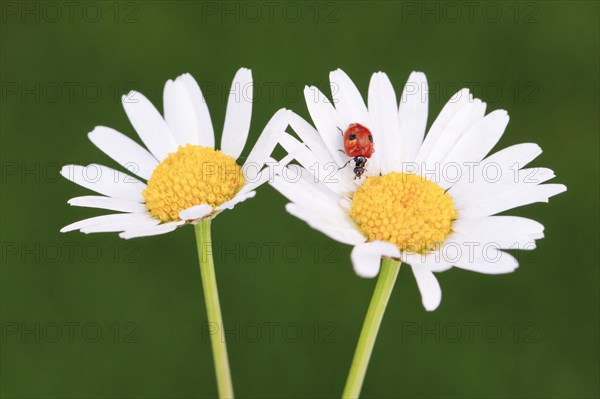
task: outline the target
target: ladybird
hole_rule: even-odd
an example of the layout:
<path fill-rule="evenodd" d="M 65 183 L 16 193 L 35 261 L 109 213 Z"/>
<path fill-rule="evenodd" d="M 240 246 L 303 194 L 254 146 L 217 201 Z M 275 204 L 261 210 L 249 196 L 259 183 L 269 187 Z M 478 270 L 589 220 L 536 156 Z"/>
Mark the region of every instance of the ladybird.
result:
<path fill-rule="evenodd" d="M 351 123 L 343 134 L 344 153 L 351 158 L 342 168 L 346 166 L 352 160 L 356 163 L 353 171 L 355 175 L 354 179 L 360 179 L 362 175 L 366 170 L 367 159 L 371 157 L 375 150 L 374 147 L 372 134 L 368 128 L 358 123 Z"/>

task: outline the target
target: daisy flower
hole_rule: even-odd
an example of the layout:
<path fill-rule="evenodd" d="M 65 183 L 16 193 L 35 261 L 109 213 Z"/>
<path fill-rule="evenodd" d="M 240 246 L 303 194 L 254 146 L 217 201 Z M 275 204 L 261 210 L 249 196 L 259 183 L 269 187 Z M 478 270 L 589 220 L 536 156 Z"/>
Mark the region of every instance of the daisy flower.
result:
<path fill-rule="evenodd" d="M 199 86 L 191 75 L 185 74 L 167 82 L 164 88 L 164 117 L 143 94 L 133 91 L 122 97 L 122 104 L 130 121 L 146 148 L 116 130 L 100 125 L 87 135 L 92 143 L 136 177 L 99 164 L 64 166 L 61 171 L 62 177 L 102 195 L 83 196 L 70 199 L 68 203 L 73 206 L 97 208 L 119 212 L 78 221 L 62 228 L 61 232 L 79 230 L 84 233 L 119 232 L 121 237 L 126 239 L 168 233 L 183 225 L 209 219 L 247 199 L 254 197 L 256 188 L 267 179 L 261 170 L 277 141 L 276 132 L 280 130 L 285 110 L 278 112 L 266 126 L 263 133 L 243 164 L 238 166 L 237 161 L 246 143 L 250 126 L 252 106 L 252 76 L 250 70 L 242 68 L 235 75 L 230 92 L 219 151 L 215 147 L 215 138 L 209 111 Z"/>
<path fill-rule="evenodd" d="M 101 195 L 77 197 L 68 201 L 69 205 L 96 208 L 119 212 L 78 221 L 63 228 L 62 232 L 78 230 L 84 233 L 117 232 L 124 239 L 168 233 L 186 224 L 194 224 L 208 323 L 218 326 L 223 326 L 212 254 L 210 227 L 212 219 L 220 213 L 255 195 L 255 189 L 267 180 L 268 175 L 263 168 L 285 126 L 287 111 L 281 110 L 272 117 L 242 166 L 237 163 L 248 138 L 252 107 L 252 78 L 250 70 L 242 68 L 235 75 L 229 95 L 220 148 L 216 149 L 212 122 L 199 85 L 188 73 L 167 82 L 164 89 L 164 118 L 142 93 L 132 92 L 122 98 L 123 107 L 130 121 L 146 148 L 116 130 L 101 126 L 95 128 L 89 135 L 90 140 L 117 163 L 137 177 L 97 164 L 85 166 L 67 165 L 60 172 L 67 179 Z M 219 397 L 233 398 L 233 390 L 225 341 L 217 334 L 212 334 L 211 341 Z"/>
<path fill-rule="evenodd" d="M 354 246 L 351 257 L 354 269 L 360 277 L 379 277 L 359 343 L 344 396 L 352 397 L 358 395 L 378 328 L 401 263 L 410 265 L 426 310 L 433 311 L 441 302 L 441 288 L 434 274 L 455 267 L 488 274 L 510 273 L 518 267 L 518 261 L 502 249 L 534 249 L 536 240 L 543 237 L 543 225 L 531 219 L 496 214 L 535 202 L 547 202 L 550 197 L 567 190 L 562 184 L 541 184 L 555 176 L 549 168 L 523 168 L 541 153 L 540 146 L 530 143 L 514 145 L 489 155 L 504 132 L 509 120 L 507 111 L 497 110 L 486 114 L 486 105 L 463 88 L 449 100 L 426 133 L 428 110 L 428 88 L 425 74 L 412 72 L 399 100 L 387 75 L 381 72 L 373 74 L 369 85 L 367 105 L 350 78 L 339 69 L 329 74 L 333 97 L 331 101 L 315 87 L 305 87 L 305 98 L 314 127 L 296 114 L 290 116 L 290 125 L 300 140 L 287 133 L 281 135 L 281 145 L 300 163 L 280 170 L 271 184 L 291 201 L 286 207 L 287 211 L 333 239 Z M 345 132 L 356 127 L 357 123 L 372 144 Z M 361 152 L 360 145 L 366 154 L 371 144 L 375 151 L 368 159 L 349 158 Z"/>

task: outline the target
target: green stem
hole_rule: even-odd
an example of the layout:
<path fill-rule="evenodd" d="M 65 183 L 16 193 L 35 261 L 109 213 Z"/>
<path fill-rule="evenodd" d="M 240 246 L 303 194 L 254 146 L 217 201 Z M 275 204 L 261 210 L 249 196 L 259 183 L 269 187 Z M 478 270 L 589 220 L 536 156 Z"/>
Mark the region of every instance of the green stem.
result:
<path fill-rule="evenodd" d="M 377 282 L 361 332 L 352 363 L 342 398 L 358 398 L 361 390 L 370 358 L 382 320 L 385 311 L 399 271 L 401 263 L 391 259 L 385 258 L 382 263 L 381 268 Z"/>
<path fill-rule="evenodd" d="M 221 333 L 223 325 L 217 287 L 212 251 L 211 230 L 210 231 L 211 221 L 209 220 L 195 224 L 196 241 L 198 252 L 201 278 L 206 306 L 208 320 L 212 332 L 215 327 L 217 332 L 210 335 L 219 396 L 221 398 L 233 398 L 234 396 L 226 345 L 225 340 Z"/>

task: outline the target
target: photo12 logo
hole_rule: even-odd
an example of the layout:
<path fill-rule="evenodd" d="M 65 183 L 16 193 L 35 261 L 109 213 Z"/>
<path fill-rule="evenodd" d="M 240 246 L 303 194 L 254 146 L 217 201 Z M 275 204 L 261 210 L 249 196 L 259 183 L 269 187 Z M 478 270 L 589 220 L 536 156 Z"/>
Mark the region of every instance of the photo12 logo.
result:
<path fill-rule="evenodd" d="M 203 256 L 210 256 L 222 263 L 267 264 L 279 264 L 283 263 L 296 264 L 300 262 L 329 263 L 335 263 L 339 262 L 340 244 L 335 242 L 328 242 L 324 243 L 316 242 L 310 244 L 292 241 L 283 242 L 267 241 L 262 242 L 250 241 L 236 242 L 222 241 L 218 242 L 216 241 L 209 244 L 204 245 Z"/>
<path fill-rule="evenodd" d="M 2 344 L 10 343 L 29 344 L 49 344 L 62 343 L 75 344 L 80 343 L 93 344 L 105 342 L 110 343 L 139 343 L 139 325 L 132 321 L 105 323 L 101 323 L 93 321 L 80 322 L 72 321 L 50 321 L 46 322 L 34 321 L 8 321 L 0 323 L 0 336 Z"/>
<path fill-rule="evenodd" d="M 297 23 L 301 21 L 306 21 L 314 23 L 337 23 L 340 9 L 340 2 L 332 1 L 287 1 L 283 2 L 277 1 L 202 1 L 200 19 L 202 23 L 218 22 L 223 24 L 228 23 L 290 23 Z"/>
<path fill-rule="evenodd" d="M 469 321 L 459 322 L 452 321 L 448 322 L 403 322 L 401 325 L 401 343 L 467 343 L 471 344 L 478 343 L 484 343 L 491 344 L 506 341 L 518 344 L 532 344 L 540 342 L 539 334 L 540 332 L 540 327 L 538 323 L 530 321 L 524 322 L 514 322 L 507 326 L 497 322 L 481 322 Z"/>
<path fill-rule="evenodd" d="M 94 24 L 103 22 L 116 23 L 139 23 L 140 2 L 126 1 L 3 1 L 0 3 L 1 19 L 2 24 L 12 23 L 29 24 L 56 24 L 61 23 L 65 24 L 86 23 Z"/>
<path fill-rule="evenodd" d="M 123 100 L 122 93 L 129 93 L 133 90 L 138 90 L 138 84 L 134 82 L 110 82 L 88 81 L 3 81 L 0 86 L 1 96 L 1 103 L 34 104 L 50 104 L 65 103 L 69 104 L 80 103 L 97 103 L 103 100 L 107 100 L 113 103 L 120 103 L 124 101 L 137 102 L 137 99 L 130 99 L 127 94 Z"/>
<path fill-rule="evenodd" d="M 535 2 L 513 1 L 403 1 L 401 21 L 404 23 L 414 21 L 422 23 L 498 23 L 502 21 L 508 21 L 514 23 L 538 23 L 539 4 Z"/>
<path fill-rule="evenodd" d="M 91 264 L 101 262 L 101 261 L 119 263 L 139 263 L 139 244 L 135 242 L 116 242 L 107 246 L 96 242 L 64 242 L 50 241 L 46 242 L 38 241 L 31 242 L 17 241 L 3 241 L 0 245 L 1 250 L 0 255 L 2 263 L 13 264 L 52 264 L 60 262 L 70 264 L 76 264 L 86 263 Z"/>
<path fill-rule="evenodd" d="M 300 342 L 325 343 L 327 344 L 339 342 L 339 325 L 335 322 L 330 321 L 326 322 L 315 322 L 309 325 L 291 321 L 285 322 L 266 322 L 226 322 L 221 324 L 212 322 L 203 323 L 202 339 L 203 343 L 216 338 L 222 342 L 235 343 L 296 343 Z"/>

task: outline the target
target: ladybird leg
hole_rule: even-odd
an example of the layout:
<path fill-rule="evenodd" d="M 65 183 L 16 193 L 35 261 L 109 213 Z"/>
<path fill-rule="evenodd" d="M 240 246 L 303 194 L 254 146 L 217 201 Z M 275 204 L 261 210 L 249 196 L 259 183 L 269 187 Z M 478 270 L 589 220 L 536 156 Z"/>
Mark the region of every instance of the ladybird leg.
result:
<path fill-rule="evenodd" d="M 344 133 L 342 129 L 338 126 L 336 126 L 336 127 L 342 136 L 343 136 Z"/>
<path fill-rule="evenodd" d="M 352 160 L 353 159 L 351 159 L 347 161 L 343 166 L 339 167 L 338 166 L 338 170 L 344 169 Z"/>

